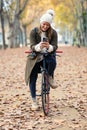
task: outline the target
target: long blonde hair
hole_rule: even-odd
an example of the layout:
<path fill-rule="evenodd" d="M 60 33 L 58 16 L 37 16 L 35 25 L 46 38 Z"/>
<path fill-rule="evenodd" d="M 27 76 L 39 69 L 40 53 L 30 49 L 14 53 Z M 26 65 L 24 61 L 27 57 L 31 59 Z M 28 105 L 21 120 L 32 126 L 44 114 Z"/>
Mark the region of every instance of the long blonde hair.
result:
<path fill-rule="evenodd" d="M 52 30 L 51 25 L 46 32 L 46 36 L 48 37 L 49 41 L 51 40 Z M 41 25 L 40 27 L 39 25 L 38 30 L 39 35 L 41 35 L 42 30 L 41 32 Z"/>

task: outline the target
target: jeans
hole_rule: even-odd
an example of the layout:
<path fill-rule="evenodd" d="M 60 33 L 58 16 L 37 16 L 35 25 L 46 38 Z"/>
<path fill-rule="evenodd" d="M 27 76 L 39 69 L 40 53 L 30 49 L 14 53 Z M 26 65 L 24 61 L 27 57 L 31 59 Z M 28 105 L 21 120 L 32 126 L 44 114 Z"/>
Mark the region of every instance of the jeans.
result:
<path fill-rule="evenodd" d="M 40 69 L 40 65 L 41 67 L 43 63 L 43 61 L 39 61 L 41 62 L 36 63 L 33 69 L 32 70 L 30 77 L 30 84 L 29 84 L 31 96 L 32 98 L 36 98 L 36 82 L 38 77 L 38 73 Z M 56 60 L 55 56 L 49 55 L 47 56 L 45 57 L 47 58 L 45 58 L 47 70 L 49 75 L 52 76 L 56 67 Z"/>

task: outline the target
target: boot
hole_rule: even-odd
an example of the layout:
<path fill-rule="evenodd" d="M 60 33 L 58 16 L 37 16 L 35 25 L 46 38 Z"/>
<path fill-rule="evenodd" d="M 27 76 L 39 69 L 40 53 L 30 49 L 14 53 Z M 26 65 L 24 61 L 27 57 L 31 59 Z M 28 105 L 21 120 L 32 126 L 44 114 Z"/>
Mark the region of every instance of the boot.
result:
<path fill-rule="evenodd" d="M 53 76 L 49 76 L 49 83 L 52 89 L 54 89 L 58 87 L 57 84 L 52 77 Z"/>
<path fill-rule="evenodd" d="M 34 112 L 34 110 L 38 110 L 38 106 L 36 100 L 32 100 L 32 104 L 31 108 Z"/>

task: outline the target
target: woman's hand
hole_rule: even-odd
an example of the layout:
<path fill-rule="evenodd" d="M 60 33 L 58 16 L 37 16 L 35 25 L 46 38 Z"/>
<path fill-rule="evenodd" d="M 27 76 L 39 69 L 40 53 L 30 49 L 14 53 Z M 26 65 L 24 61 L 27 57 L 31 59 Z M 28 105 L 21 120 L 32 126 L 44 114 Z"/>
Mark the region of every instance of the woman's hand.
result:
<path fill-rule="evenodd" d="M 36 52 L 40 52 L 43 48 L 47 48 L 48 52 L 52 52 L 53 50 L 53 46 L 48 43 L 50 42 L 41 42 L 35 46 L 35 48 Z"/>
<path fill-rule="evenodd" d="M 49 47 L 49 42 L 42 42 L 41 41 L 40 46 L 41 49 L 46 48 L 48 49 Z"/>

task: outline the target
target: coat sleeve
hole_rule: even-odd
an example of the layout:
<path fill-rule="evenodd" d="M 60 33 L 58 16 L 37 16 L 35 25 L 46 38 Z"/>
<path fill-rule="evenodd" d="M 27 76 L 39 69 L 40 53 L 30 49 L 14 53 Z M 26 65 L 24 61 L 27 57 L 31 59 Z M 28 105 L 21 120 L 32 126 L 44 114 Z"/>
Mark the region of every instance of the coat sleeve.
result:
<path fill-rule="evenodd" d="M 56 31 L 54 29 L 52 34 L 50 43 L 53 47 L 53 51 L 57 51 L 56 50 L 58 47 L 58 36 Z"/>
<path fill-rule="evenodd" d="M 36 36 L 36 28 L 35 28 L 31 30 L 30 35 L 30 47 L 34 52 L 35 50 L 35 45 L 38 44 Z"/>

